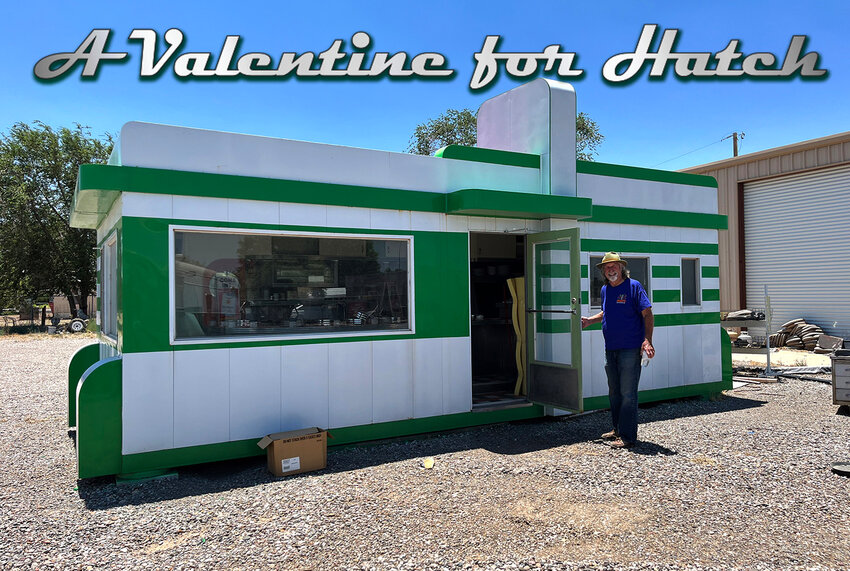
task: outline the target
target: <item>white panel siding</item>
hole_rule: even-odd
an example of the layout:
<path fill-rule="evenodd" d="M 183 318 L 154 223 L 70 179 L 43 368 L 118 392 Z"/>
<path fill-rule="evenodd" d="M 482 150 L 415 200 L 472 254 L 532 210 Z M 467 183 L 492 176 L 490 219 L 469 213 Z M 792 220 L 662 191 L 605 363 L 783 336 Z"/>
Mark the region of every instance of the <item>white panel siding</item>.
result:
<path fill-rule="evenodd" d="M 718 326 L 713 324 L 705 324 L 701 326 L 702 332 L 703 376 L 704 382 L 717 382 L 722 380 L 722 367 L 721 344 L 720 338 L 721 334 Z"/>
<path fill-rule="evenodd" d="M 281 430 L 285 431 L 311 427 L 327 428 L 329 424 L 329 385 L 328 344 L 309 344 L 285 346 L 281 348 Z"/>
<path fill-rule="evenodd" d="M 413 389 L 414 417 L 418 418 L 441 415 L 443 411 L 443 339 L 437 338 L 435 339 L 417 339 L 413 341 Z M 471 393 L 471 379 L 470 381 L 470 395 Z"/>
<path fill-rule="evenodd" d="M 281 368 L 280 347 L 253 347 L 249 348 L 230 349 L 230 405 L 229 409 L 230 427 L 230 440 L 258 438 L 281 430 Z"/>
<path fill-rule="evenodd" d="M 472 377 L 471 364 L 471 340 L 468 336 L 464 338 L 443 338 L 443 412 L 446 414 L 468 412 L 472 409 L 472 396 L 471 381 Z"/>
<path fill-rule="evenodd" d="M 144 193 L 122 192 L 123 203 L 121 213 L 122 216 L 140 217 L 169 218 L 173 217 L 172 195 Z"/>
<path fill-rule="evenodd" d="M 327 226 L 334 228 L 348 228 L 367 229 L 371 228 L 370 214 L 370 210 L 366 208 L 334 206 L 329 206 L 327 209 Z"/>
<path fill-rule="evenodd" d="M 329 345 L 329 428 L 336 428 L 368 424 L 372 423 L 372 343 L 368 342 L 358 343 L 334 343 Z"/>
<path fill-rule="evenodd" d="M 850 167 L 846 166 L 746 184 L 744 192 L 746 279 L 746 301 L 747 307 L 764 307 L 764 286 L 768 285 L 773 311 L 773 324 L 775 331 L 785 321 L 801 317 L 820 326 L 829 334 L 850 338 L 850 281 L 850 260 L 845 247 L 850 241 Z"/>
<path fill-rule="evenodd" d="M 646 370 L 651 370 L 651 384 L 641 388 L 664 389 L 682 384 L 678 379 L 671 379 L 669 375 L 670 369 L 670 361 L 672 354 L 669 339 L 669 333 L 677 331 L 677 328 L 663 327 L 654 328 L 653 337 L 653 344 L 656 350 L 656 356 L 652 358 L 646 368 Z"/>
<path fill-rule="evenodd" d="M 370 223 L 372 229 L 393 230 L 411 230 L 411 212 L 403 210 L 370 209 Z"/>
<path fill-rule="evenodd" d="M 388 152 L 290 140 L 134 122 L 123 125 L 120 137 L 120 160 L 122 165 L 187 171 L 386 188 L 427 191 L 444 193 L 466 188 L 505 189 L 519 192 L 540 193 L 539 169 L 527 168 Z"/>
<path fill-rule="evenodd" d="M 717 189 L 707 187 L 622 178 L 578 173 L 578 196 L 591 198 L 594 204 L 601 205 L 706 213 L 717 213 Z"/>
<path fill-rule="evenodd" d="M 279 210 L 276 204 L 264 201 L 232 199 L 226 199 L 228 206 L 228 216 L 227 221 L 232 222 L 264 224 L 278 224 L 280 219 Z"/>
<path fill-rule="evenodd" d="M 372 422 L 377 423 L 413 418 L 413 342 L 408 340 L 401 341 L 376 341 L 372 343 L 372 372 L 373 376 L 372 395 Z"/>
<path fill-rule="evenodd" d="M 703 363 L 704 359 L 703 350 L 702 325 L 687 325 L 681 327 L 682 333 L 683 375 L 683 384 L 698 384 L 704 382 L 703 373 Z"/>
<path fill-rule="evenodd" d="M 175 195 L 172 200 L 173 206 L 173 215 L 175 219 L 198 220 L 220 222 L 227 220 L 228 210 L 227 199 L 190 196 L 179 196 Z"/>
<path fill-rule="evenodd" d="M 279 207 L 280 225 L 291 225 L 327 227 L 327 213 L 328 207 L 323 205 L 302 204 L 290 203 L 280 203 Z"/>
<path fill-rule="evenodd" d="M 173 364 L 171 352 L 158 352 L 154 353 L 125 353 L 122 357 L 122 454 L 131 454 L 172 448 L 174 444 L 173 399 L 174 390 L 173 381 Z"/>
<path fill-rule="evenodd" d="M 438 213 L 412 211 L 410 214 L 411 218 L 411 230 L 428 231 L 444 231 L 446 223 L 445 220 L 445 215 Z"/>
<path fill-rule="evenodd" d="M 120 218 L 123 214 L 123 201 L 124 197 L 127 193 L 122 192 L 111 206 L 107 215 L 97 228 L 96 235 L 97 242 L 98 244 L 111 233 Z"/>
<path fill-rule="evenodd" d="M 684 345 L 683 341 L 684 337 L 683 327 L 671 327 L 667 329 L 667 355 L 669 387 L 682 386 L 686 384 L 685 377 L 685 370 Z"/>
<path fill-rule="evenodd" d="M 174 446 L 179 447 L 199 445 L 229 441 L 229 353 L 225 350 L 198 350 L 174 352 Z"/>

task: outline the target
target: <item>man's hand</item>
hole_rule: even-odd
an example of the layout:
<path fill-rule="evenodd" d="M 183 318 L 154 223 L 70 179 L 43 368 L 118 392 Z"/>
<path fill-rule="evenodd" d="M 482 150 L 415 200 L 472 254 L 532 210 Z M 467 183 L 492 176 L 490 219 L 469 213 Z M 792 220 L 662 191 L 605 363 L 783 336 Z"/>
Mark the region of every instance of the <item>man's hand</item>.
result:
<path fill-rule="evenodd" d="M 645 353 L 648 358 L 653 358 L 655 354 L 655 351 L 651 341 L 647 339 L 645 339 L 642 344 L 641 349 L 643 353 Z"/>
<path fill-rule="evenodd" d="M 589 317 L 581 316 L 581 324 L 582 330 L 590 325 L 601 322 L 603 317 L 603 312 L 600 312 L 597 314 Z"/>

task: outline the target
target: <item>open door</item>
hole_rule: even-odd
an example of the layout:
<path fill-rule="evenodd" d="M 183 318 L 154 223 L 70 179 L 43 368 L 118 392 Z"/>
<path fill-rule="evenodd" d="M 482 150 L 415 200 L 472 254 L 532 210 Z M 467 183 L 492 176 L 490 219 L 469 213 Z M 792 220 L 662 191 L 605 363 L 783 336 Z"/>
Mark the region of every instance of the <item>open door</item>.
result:
<path fill-rule="evenodd" d="M 581 379 L 581 331 L 580 308 L 580 249 L 578 228 L 530 235 L 527 238 L 527 288 L 526 299 L 528 362 L 528 399 L 535 403 L 549 405 L 559 409 L 579 412 L 583 410 Z"/>

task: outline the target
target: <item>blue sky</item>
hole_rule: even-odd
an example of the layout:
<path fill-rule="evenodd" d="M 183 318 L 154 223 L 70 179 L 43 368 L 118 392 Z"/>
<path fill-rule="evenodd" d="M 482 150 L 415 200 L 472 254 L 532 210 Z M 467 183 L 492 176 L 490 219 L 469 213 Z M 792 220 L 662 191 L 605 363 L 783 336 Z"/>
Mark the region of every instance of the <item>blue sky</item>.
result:
<path fill-rule="evenodd" d="M 6 7 L 1 23 L 4 79 L 0 84 L 0 131 L 6 133 L 13 123 L 40 120 L 53 126 L 88 125 L 95 134 L 117 133 L 124 122 L 138 120 L 403 152 L 416 125 L 450 108 L 477 108 L 484 100 L 523 82 L 503 73 L 487 92 L 471 92 L 468 86 L 474 67 L 473 54 L 480 50 L 486 35 L 500 35 L 502 51 L 540 52 L 549 44 L 560 44 L 565 52 L 576 52 L 583 77 L 570 81 L 577 91 L 578 107 L 598 123 L 605 137 L 597 161 L 673 170 L 731 157 L 731 141 L 718 142 L 734 131 L 744 132 L 741 154 L 850 130 L 850 51 L 846 37 L 850 14 L 847 2 L 799 2 L 771 1 L 694 3 L 676 2 L 582 2 L 432 1 L 425 3 L 381 2 L 202 2 L 66 2 L 25 2 Z M 226 35 L 241 35 L 240 53 L 257 50 L 279 58 L 280 52 L 322 52 L 337 38 L 348 43 L 354 32 L 367 31 L 374 51 L 444 54 L 455 76 L 445 81 L 342 80 L 226 81 L 220 79 L 179 81 L 168 71 L 152 82 L 139 79 L 140 43 L 126 40 L 133 29 L 150 28 L 161 34 L 174 26 L 187 36 L 181 51 L 212 52 L 216 58 Z M 820 53 L 819 67 L 830 72 L 825 80 L 678 80 L 672 73 L 662 80 L 648 80 L 648 69 L 628 85 L 616 86 L 602 80 L 602 64 L 614 54 L 633 51 L 643 24 L 679 29 L 677 51 L 716 52 L 737 38 L 744 53 L 771 52 L 782 60 L 793 35 L 808 35 L 807 50 Z M 109 51 L 130 53 L 127 63 L 104 65 L 96 81 L 81 81 L 79 67 L 63 80 L 51 83 L 36 82 L 32 67 L 47 54 L 74 51 L 94 27 L 112 29 Z"/>

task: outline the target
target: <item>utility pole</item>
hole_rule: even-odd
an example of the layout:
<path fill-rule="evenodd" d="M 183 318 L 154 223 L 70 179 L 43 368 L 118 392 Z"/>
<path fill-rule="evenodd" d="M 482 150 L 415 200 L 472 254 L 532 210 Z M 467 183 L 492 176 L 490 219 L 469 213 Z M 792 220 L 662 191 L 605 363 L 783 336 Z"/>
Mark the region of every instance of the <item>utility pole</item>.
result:
<path fill-rule="evenodd" d="M 737 133 L 739 132 L 734 132 L 730 135 L 720 140 L 723 141 L 727 139 L 732 138 L 733 142 L 733 157 L 738 157 L 738 141 L 739 135 L 741 140 L 743 140 L 745 136 L 745 132 Z"/>

